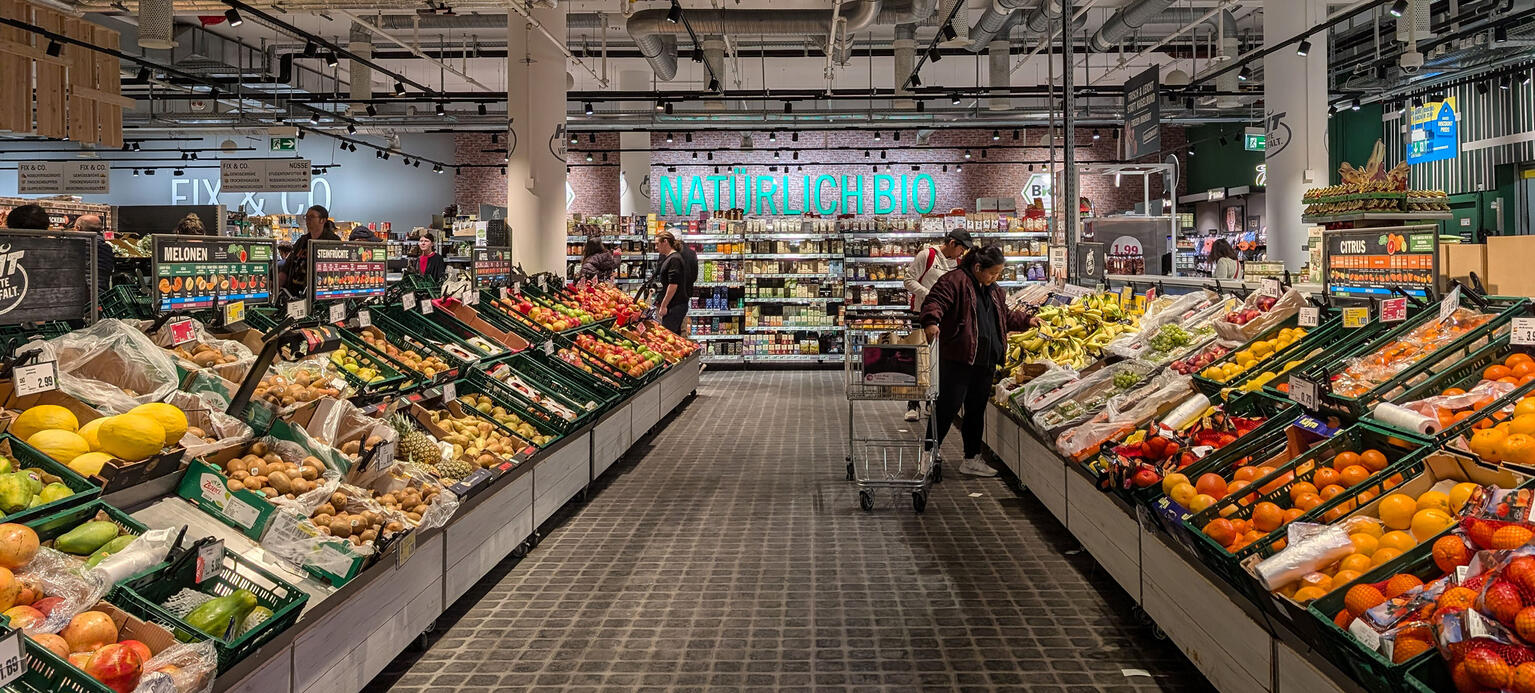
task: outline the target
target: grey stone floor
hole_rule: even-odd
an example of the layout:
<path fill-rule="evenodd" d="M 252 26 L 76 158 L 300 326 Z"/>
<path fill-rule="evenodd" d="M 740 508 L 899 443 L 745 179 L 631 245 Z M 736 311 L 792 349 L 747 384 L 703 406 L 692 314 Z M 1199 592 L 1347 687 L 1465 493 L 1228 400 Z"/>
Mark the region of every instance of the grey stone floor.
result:
<path fill-rule="evenodd" d="M 1131 601 L 1030 494 L 1016 494 L 1002 481 L 957 476 L 958 430 L 945 442 L 950 474 L 934 489 L 925 515 L 913 515 L 909 497 L 885 497 L 873 513 L 862 512 L 844 470 L 847 404 L 842 398 L 840 371 L 706 372 L 697 397 L 600 480 L 590 501 L 566 508 L 542 544 L 521 561 L 504 561 L 443 616 L 426 650 L 401 655 L 367 688 L 379 691 L 983 690 L 1074 691 L 1212 690 L 1179 651 L 1131 617 Z M 900 404 L 860 405 L 860 422 L 901 434 Z"/>

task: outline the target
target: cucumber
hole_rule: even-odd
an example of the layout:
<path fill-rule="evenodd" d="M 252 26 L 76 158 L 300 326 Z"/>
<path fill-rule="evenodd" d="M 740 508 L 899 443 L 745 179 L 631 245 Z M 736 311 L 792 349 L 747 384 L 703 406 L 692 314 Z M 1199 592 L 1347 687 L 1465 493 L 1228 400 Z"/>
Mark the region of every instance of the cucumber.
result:
<path fill-rule="evenodd" d="M 212 599 L 193 609 L 185 619 L 188 624 L 212 637 L 223 638 L 229 633 L 231 624 L 240 625 L 258 605 L 257 597 L 248 590 L 239 589 L 229 595 Z"/>

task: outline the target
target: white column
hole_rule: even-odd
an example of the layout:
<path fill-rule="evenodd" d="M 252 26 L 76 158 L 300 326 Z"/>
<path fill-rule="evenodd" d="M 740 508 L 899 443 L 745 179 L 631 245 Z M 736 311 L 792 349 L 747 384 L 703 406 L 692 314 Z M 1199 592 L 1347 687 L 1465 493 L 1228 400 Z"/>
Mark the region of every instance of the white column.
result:
<path fill-rule="evenodd" d="M 619 154 L 620 170 L 620 215 L 644 215 L 651 212 L 651 200 L 647 178 L 651 159 L 651 138 L 649 132 L 622 132 L 619 138 L 620 147 L 623 151 Z M 650 71 L 631 70 L 619 73 L 620 91 L 646 91 L 650 89 Z"/>
<path fill-rule="evenodd" d="M 1307 259 L 1302 247 L 1306 241 L 1305 228 L 1300 219 L 1303 207 L 1300 200 L 1306 189 L 1327 184 L 1329 179 L 1327 141 L 1327 76 L 1328 62 L 1326 32 L 1319 32 L 1309 37 L 1311 50 L 1307 56 L 1298 56 L 1294 46 L 1283 47 L 1265 57 L 1263 67 L 1264 90 L 1268 138 L 1265 158 L 1267 167 L 1266 215 L 1269 259 L 1283 261 L 1288 269 L 1298 270 Z M 1326 16 L 1326 0 L 1264 0 L 1265 37 L 1270 43 L 1286 39 L 1319 23 Z"/>
<path fill-rule="evenodd" d="M 508 142 L 516 143 L 507 160 L 507 210 L 506 221 L 510 234 L 514 261 L 533 273 L 541 268 L 536 239 L 532 237 L 535 228 L 537 203 L 533 191 L 532 154 L 537 146 L 530 125 L 530 102 L 529 98 L 530 69 L 522 60 L 531 40 L 543 40 L 529 32 L 527 23 L 521 15 L 508 13 L 507 86 Z"/>

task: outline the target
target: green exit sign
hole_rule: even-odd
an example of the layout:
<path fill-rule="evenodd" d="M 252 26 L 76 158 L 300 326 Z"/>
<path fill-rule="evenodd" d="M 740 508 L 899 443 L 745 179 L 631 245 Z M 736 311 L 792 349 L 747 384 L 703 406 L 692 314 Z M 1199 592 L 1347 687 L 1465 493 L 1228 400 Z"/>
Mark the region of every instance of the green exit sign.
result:
<path fill-rule="evenodd" d="M 270 151 L 277 152 L 287 152 L 296 151 L 297 138 L 293 137 L 271 137 L 269 140 Z"/>
<path fill-rule="evenodd" d="M 1266 134 L 1258 133 L 1246 133 L 1244 136 L 1244 149 L 1247 151 L 1264 151 L 1266 148 Z"/>

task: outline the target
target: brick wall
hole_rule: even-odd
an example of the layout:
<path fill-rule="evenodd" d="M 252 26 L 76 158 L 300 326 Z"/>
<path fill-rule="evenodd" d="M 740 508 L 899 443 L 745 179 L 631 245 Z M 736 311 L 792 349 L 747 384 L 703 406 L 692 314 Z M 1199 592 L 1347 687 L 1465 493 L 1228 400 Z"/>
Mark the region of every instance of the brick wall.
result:
<path fill-rule="evenodd" d="M 616 213 L 619 205 L 618 162 L 617 148 L 618 136 L 612 133 L 596 134 L 596 143 L 591 143 L 587 134 L 580 135 L 580 143 L 571 147 L 577 151 L 569 158 L 571 165 L 566 178 L 575 197 L 569 206 L 570 212 L 586 214 Z M 471 166 L 460 169 L 455 180 L 455 200 L 462 208 L 475 209 L 479 204 L 506 205 L 507 177 L 500 171 L 506 145 L 504 139 L 492 144 L 489 133 L 465 133 L 455 135 L 456 164 L 489 164 L 489 166 Z M 594 165 L 584 165 L 585 150 L 594 148 L 601 152 L 594 152 Z M 607 153 L 611 165 L 601 165 L 603 153 Z"/>
<path fill-rule="evenodd" d="M 874 166 L 893 175 L 914 175 L 911 165 L 921 165 L 921 172 L 932 176 L 937 186 L 936 212 L 955 208 L 973 211 L 978 197 L 1011 197 L 1019 210 L 1028 203 L 1020 195 L 1031 173 L 1029 162 L 1036 162 L 1034 172 L 1043 171 L 1050 152 L 1042 143 L 1044 128 L 1019 129 L 1020 140 L 1012 140 L 1012 129 L 1000 130 L 1001 139 L 993 142 L 990 129 L 936 131 L 930 136 L 926 148 L 915 148 L 916 132 L 904 130 L 897 142 L 892 131 L 882 131 L 877 142 L 873 132 L 833 131 L 801 133 L 796 143 L 787 132 L 778 133 L 777 142 L 768 140 L 768 132 L 753 132 L 753 150 L 741 150 L 741 132 L 697 132 L 688 143 L 680 130 L 669 145 L 663 132 L 653 133 L 651 182 L 662 176 L 712 175 L 717 165 L 723 175 L 730 165 L 746 166 L 753 175 L 769 175 L 768 166 L 778 166 L 780 175 L 870 175 Z M 618 213 L 619 201 L 618 134 L 599 133 L 594 144 L 587 133 L 579 135 L 579 143 L 570 146 L 568 181 L 575 196 L 569 211 L 585 214 Z M 455 187 L 458 204 L 504 204 L 506 182 L 498 167 L 502 153 L 481 150 L 504 148 L 504 144 L 490 144 L 488 134 L 458 134 L 455 139 L 459 163 L 486 163 L 498 166 L 461 169 Z M 1082 195 L 1092 201 L 1098 214 L 1125 211 L 1142 200 L 1143 192 L 1139 177 L 1125 176 L 1117 187 L 1113 176 L 1087 175 L 1081 178 Z M 1094 143 L 1091 128 L 1078 129 L 1076 159 L 1084 163 L 1116 160 L 1119 144 L 1110 128 L 1101 130 L 1101 138 Z M 1162 131 L 1163 152 L 1183 153 L 1187 141 L 1182 128 L 1167 126 Z M 1163 194 L 1161 176 L 1153 176 L 1151 196 Z M 796 185 L 791 200 L 803 209 Z M 660 205 L 658 191 L 652 188 L 653 205 Z M 587 150 L 593 152 L 593 163 L 584 162 Z M 962 156 L 967 148 L 972 152 L 968 161 Z M 1179 195 L 1187 189 L 1180 183 Z"/>

